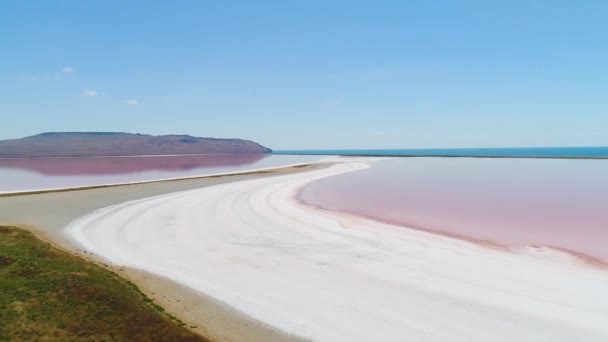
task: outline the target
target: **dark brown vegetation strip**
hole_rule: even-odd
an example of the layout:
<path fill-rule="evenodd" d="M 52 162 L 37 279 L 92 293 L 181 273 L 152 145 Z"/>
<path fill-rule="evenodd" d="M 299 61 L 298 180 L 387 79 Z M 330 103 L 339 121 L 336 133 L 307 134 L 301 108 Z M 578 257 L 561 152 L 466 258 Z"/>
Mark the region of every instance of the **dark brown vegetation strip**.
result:
<path fill-rule="evenodd" d="M 181 321 L 167 313 L 146 296 L 132 283 L 120 277 L 113 272 L 41 241 L 27 231 L 13 227 L 0 227 L 0 341 L 68 340 L 123 341 L 206 341 L 202 338 L 188 330 Z"/>

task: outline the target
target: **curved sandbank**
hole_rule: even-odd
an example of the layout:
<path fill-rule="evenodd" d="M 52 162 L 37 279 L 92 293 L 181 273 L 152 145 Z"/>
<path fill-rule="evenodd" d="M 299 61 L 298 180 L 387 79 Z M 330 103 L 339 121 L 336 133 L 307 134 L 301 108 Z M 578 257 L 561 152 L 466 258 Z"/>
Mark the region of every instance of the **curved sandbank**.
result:
<path fill-rule="evenodd" d="M 87 189 L 72 189 L 68 191 L 51 191 L 33 194 L 21 194 L 13 196 L 0 196 L 0 224 L 22 227 L 34 233 L 40 238 L 73 253 L 76 253 L 87 260 L 102 264 L 138 285 L 142 291 L 165 309 L 185 322 L 195 331 L 215 341 L 237 341 L 246 339 L 250 341 L 302 341 L 300 339 L 263 323 L 239 312 L 219 301 L 177 283 L 163 276 L 152 274 L 143 270 L 113 265 L 85 250 L 76 242 L 64 234 L 64 228 L 72 221 L 97 209 L 121 203 L 179 191 L 203 188 L 225 183 L 260 178 L 266 178 L 288 173 L 301 172 L 322 167 L 318 165 L 284 167 L 261 171 L 219 176 L 206 176 L 188 179 L 182 179 Z"/>
<path fill-rule="evenodd" d="M 516 250 L 495 249 L 465 241 L 302 205 L 295 199 L 298 189 L 313 180 L 367 168 L 372 158 L 342 158 L 325 168 L 273 177 L 246 180 L 130 201 L 100 209 L 73 222 L 66 230 L 76 242 L 113 263 L 143 270 L 169 278 L 283 331 L 314 340 L 327 341 L 411 340 L 419 341 L 607 341 L 608 334 L 608 272 L 568 254 L 542 247 L 529 247 Z"/>

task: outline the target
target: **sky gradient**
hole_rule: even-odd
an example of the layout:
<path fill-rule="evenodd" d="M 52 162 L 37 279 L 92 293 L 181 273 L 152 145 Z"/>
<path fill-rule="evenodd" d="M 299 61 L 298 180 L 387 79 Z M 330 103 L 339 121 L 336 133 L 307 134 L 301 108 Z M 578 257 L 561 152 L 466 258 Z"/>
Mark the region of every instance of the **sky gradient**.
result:
<path fill-rule="evenodd" d="M 16 138 L 46 131 L 120 131 L 156 134 L 189 134 L 199 136 L 248 138 L 275 149 L 494 147 L 541 146 L 608 146 L 608 43 L 608 2 L 600 1 L 168 1 L 2 1 L 0 15 L 0 139 Z"/>

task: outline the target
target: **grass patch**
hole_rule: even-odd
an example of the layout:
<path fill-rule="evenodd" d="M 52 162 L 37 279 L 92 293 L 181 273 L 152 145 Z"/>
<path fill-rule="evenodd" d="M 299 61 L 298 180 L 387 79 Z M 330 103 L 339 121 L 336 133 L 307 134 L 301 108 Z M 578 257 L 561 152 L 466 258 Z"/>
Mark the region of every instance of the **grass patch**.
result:
<path fill-rule="evenodd" d="M 43 242 L 27 231 L 13 227 L 0 227 L 0 340 L 38 340 L 153 341 L 206 341 L 186 328 L 181 321 L 165 312 L 133 284 L 113 272 Z"/>

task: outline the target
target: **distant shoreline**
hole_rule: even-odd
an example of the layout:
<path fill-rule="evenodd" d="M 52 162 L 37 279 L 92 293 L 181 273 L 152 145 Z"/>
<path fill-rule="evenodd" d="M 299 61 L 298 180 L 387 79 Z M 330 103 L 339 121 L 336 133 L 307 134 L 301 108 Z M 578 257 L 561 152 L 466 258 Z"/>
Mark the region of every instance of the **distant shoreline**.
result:
<path fill-rule="evenodd" d="M 414 158 L 483 158 L 506 159 L 597 159 L 608 159 L 608 156 L 505 156 L 483 155 L 436 155 L 432 154 L 426 155 L 416 155 L 378 154 L 340 154 L 338 153 L 334 154 L 296 153 L 271 153 L 278 155 L 307 155 L 330 156 L 353 157 L 391 157 Z"/>
<path fill-rule="evenodd" d="M 271 153 L 275 154 L 310 155 L 326 155 L 359 156 L 364 157 L 368 156 L 385 157 L 429 157 L 452 158 L 518 158 L 541 159 L 608 159 L 608 146 L 581 146 L 577 147 L 509 147 L 487 148 L 421 148 L 387 149 L 333 149 L 315 150 L 311 149 L 291 150 L 276 150 Z"/>
<path fill-rule="evenodd" d="M 598 147 L 598 149 L 606 149 L 606 155 L 505 155 L 483 154 L 438 154 L 428 153 L 424 154 L 410 153 L 386 153 L 372 152 L 373 150 L 361 150 L 361 152 L 346 150 L 304 150 L 300 151 L 294 150 L 275 151 L 268 153 L 260 153 L 254 155 L 299 155 L 322 156 L 364 157 L 399 157 L 410 158 L 421 157 L 428 158 L 432 157 L 443 158 L 500 158 L 533 159 L 608 159 L 608 147 Z M 35 156 L 13 157 L 0 157 L 0 160 L 25 159 L 66 159 L 89 158 L 137 158 L 160 157 L 176 157 L 199 156 L 215 156 L 236 155 L 233 153 L 201 153 L 197 154 L 162 154 L 116 155 L 66 156 Z M 539 148 L 542 149 L 554 149 L 552 148 Z M 252 154 L 242 154 L 246 156 Z M 392 150 L 383 150 L 387 152 Z M 514 148 L 517 150 L 521 148 Z"/>

